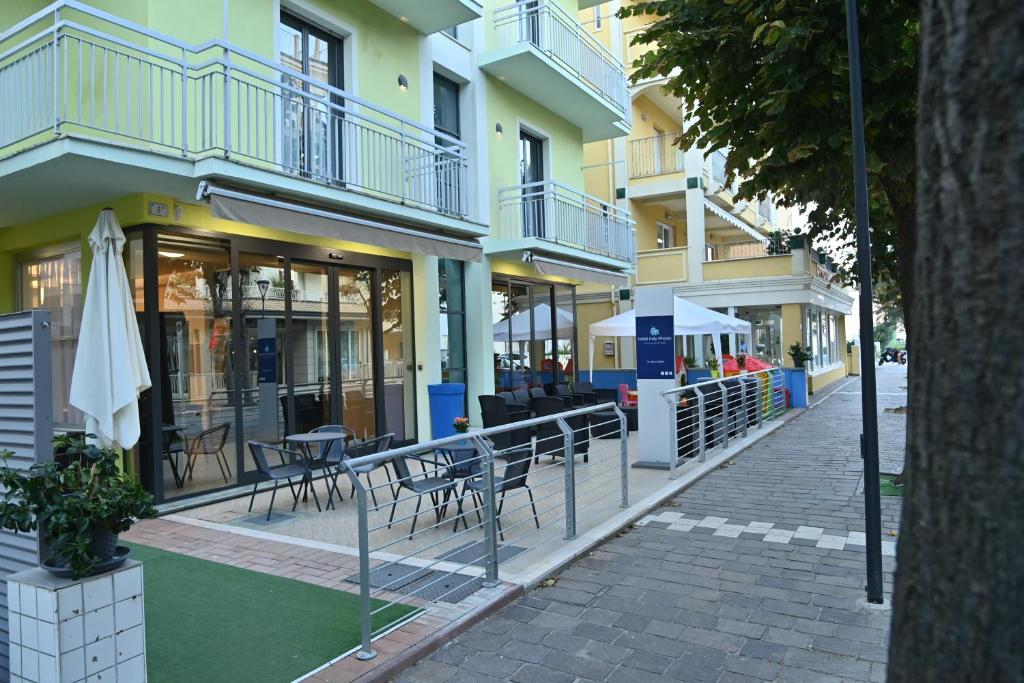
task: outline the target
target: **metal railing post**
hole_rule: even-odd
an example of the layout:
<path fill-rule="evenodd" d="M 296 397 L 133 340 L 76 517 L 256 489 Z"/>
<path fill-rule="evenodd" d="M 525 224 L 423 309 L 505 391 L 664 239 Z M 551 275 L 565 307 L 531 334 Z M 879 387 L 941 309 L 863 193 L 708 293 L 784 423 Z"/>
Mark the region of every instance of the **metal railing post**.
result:
<path fill-rule="evenodd" d="M 52 94 L 53 100 L 52 104 L 53 108 L 53 130 L 55 136 L 59 134 L 60 122 L 60 109 L 59 105 L 60 97 L 60 86 L 59 57 L 59 37 L 58 30 L 60 23 L 60 10 L 59 7 L 54 11 L 54 26 L 52 35 L 53 47 L 53 67 L 52 71 L 53 81 Z"/>
<path fill-rule="evenodd" d="M 619 421 L 620 453 L 621 502 L 619 506 L 625 508 L 629 506 L 628 473 L 628 424 L 626 415 L 622 412 L 620 408 L 616 405 L 614 409 Z"/>
<path fill-rule="evenodd" d="M 490 587 L 498 584 L 498 541 L 494 465 L 494 453 L 482 437 L 474 437 L 478 450 L 482 449 L 484 456 L 481 463 L 484 486 L 484 542 L 487 554 L 486 563 L 486 574 L 484 585 Z"/>
<path fill-rule="evenodd" d="M 188 87 L 188 77 L 187 56 L 185 50 L 182 48 L 181 79 L 181 85 L 182 89 L 181 102 L 182 109 L 181 114 L 181 149 L 183 157 L 188 155 Z"/>
<path fill-rule="evenodd" d="M 747 382 L 742 379 L 742 376 L 739 381 L 741 402 L 742 432 L 742 436 L 745 437 L 748 435 L 749 419 L 749 410 L 747 404 Z"/>
<path fill-rule="evenodd" d="M 697 395 L 698 407 L 698 440 L 699 458 L 701 462 L 705 462 L 706 444 L 706 413 L 705 398 L 703 393 L 698 387 L 694 387 L 694 390 Z"/>
<path fill-rule="evenodd" d="M 669 464 L 670 480 L 677 479 L 678 449 L 679 395 L 674 393 L 664 397 L 669 404 L 671 418 L 670 421 L 670 443 Z"/>
<path fill-rule="evenodd" d="M 729 436 L 729 422 L 728 387 L 722 382 L 718 382 L 721 389 L 723 426 L 723 439 L 722 444 L 724 448 L 728 446 Z"/>
<path fill-rule="evenodd" d="M 359 553 L 360 600 L 361 624 L 361 647 L 357 654 L 357 660 L 370 660 L 378 654 L 372 649 L 372 611 L 370 593 L 370 569 L 368 515 L 366 491 L 359 479 L 351 470 L 347 468 L 349 478 L 355 486 L 357 498 Z"/>
<path fill-rule="evenodd" d="M 224 105 L 224 149 L 225 157 L 230 157 L 232 146 L 231 137 L 232 133 L 231 122 L 231 113 L 230 88 L 232 73 L 230 62 L 230 54 L 228 48 L 224 46 L 223 50 L 224 68 L 224 87 L 223 91 Z"/>
<path fill-rule="evenodd" d="M 575 500 L 575 476 L 574 437 L 573 432 L 563 418 L 557 417 L 556 422 L 563 434 L 564 442 L 564 457 L 565 473 L 564 478 L 565 500 L 565 540 L 571 540 L 576 537 Z"/>

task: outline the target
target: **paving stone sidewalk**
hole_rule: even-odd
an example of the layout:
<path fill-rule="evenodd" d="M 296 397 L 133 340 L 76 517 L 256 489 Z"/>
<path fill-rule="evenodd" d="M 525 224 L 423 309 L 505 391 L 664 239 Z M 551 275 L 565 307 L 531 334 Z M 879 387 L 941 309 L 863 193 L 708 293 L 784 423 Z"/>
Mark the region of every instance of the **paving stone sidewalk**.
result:
<path fill-rule="evenodd" d="M 604 544 L 560 573 L 554 586 L 538 589 L 473 628 L 397 678 L 403 683 L 512 681 L 516 683 L 594 681 L 641 683 L 645 681 L 884 681 L 890 611 L 864 603 L 864 535 L 859 444 L 860 382 L 856 379 L 840 386 L 781 429 L 650 514 L 645 523 Z M 883 470 L 901 468 L 906 416 L 884 411 L 905 405 L 906 369 L 888 365 L 878 370 L 878 402 Z M 883 538 L 891 552 L 900 512 L 900 499 L 885 497 L 882 503 Z M 891 595 L 895 555 L 884 556 L 886 602 Z"/>

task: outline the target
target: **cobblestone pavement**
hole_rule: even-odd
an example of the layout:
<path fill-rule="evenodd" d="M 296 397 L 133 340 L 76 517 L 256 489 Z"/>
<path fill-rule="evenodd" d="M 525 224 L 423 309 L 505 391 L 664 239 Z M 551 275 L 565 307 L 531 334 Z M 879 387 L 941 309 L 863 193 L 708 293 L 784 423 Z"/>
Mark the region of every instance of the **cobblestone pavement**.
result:
<path fill-rule="evenodd" d="M 476 626 L 399 677 L 401 683 L 511 681 L 515 682 L 644 681 L 884 681 L 890 611 L 864 602 L 863 511 L 859 446 L 860 384 L 858 378 L 838 386 L 798 417 L 650 514 L 649 521 L 609 541 L 561 572 L 553 586 L 538 589 Z M 878 400 L 883 471 L 901 468 L 906 416 L 884 411 L 906 405 L 904 367 L 879 367 Z M 900 513 L 900 499 L 885 497 L 882 503 L 883 541 L 893 542 Z M 884 556 L 886 601 L 890 598 L 895 556 Z"/>

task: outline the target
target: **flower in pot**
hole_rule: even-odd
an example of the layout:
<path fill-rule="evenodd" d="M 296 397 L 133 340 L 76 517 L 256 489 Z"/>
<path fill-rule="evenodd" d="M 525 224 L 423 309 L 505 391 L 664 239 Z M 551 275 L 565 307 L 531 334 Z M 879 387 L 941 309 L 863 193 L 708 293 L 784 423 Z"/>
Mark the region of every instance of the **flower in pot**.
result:
<path fill-rule="evenodd" d="M 810 347 L 806 347 L 797 342 L 796 342 L 790 346 L 788 352 L 792 359 L 796 368 L 804 368 L 806 361 L 812 358 Z"/>
<path fill-rule="evenodd" d="M 468 433 L 470 426 L 470 421 L 468 417 L 458 417 L 454 419 L 453 427 L 457 433 Z"/>
<path fill-rule="evenodd" d="M 43 566 L 56 574 L 69 572 L 76 580 L 98 572 L 96 568 L 111 569 L 123 562 L 127 554 L 115 559 L 118 534 L 128 530 L 137 520 L 155 516 L 152 498 L 133 477 L 118 470 L 118 456 L 115 451 L 84 444 L 84 440 L 79 438 L 65 446 L 77 456 L 65 465 L 55 462 L 35 464 L 26 471 L 11 468 L 5 460 L 12 454 L 8 451 L 0 452 L 4 462 L 0 470 L 0 483 L 5 490 L 0 500 L 0 526 L 16 532 L 26 532 L 38 529 L 50 542 L 52 556 Z"/>
<path fill-rule="evenodd" d="M 708 358 L 707 363 L 709 369 L 710 369 L 712 377 L 718 377 L 719 363 L 719 359 L 713 355 Z"/>
<path fill-rule="evenodd" d="M 696 368 L 696 360 L 693 355 L 689 355 L 684 358 L 684 363 L 686 368 L 691 369 Z"/>
<path fill-rule="evenodd" d="M 738 368 L 741 373 L 746 373 L 747 353 L 741 352 L 737 354 L 735 359 L 737 363 Z"/>

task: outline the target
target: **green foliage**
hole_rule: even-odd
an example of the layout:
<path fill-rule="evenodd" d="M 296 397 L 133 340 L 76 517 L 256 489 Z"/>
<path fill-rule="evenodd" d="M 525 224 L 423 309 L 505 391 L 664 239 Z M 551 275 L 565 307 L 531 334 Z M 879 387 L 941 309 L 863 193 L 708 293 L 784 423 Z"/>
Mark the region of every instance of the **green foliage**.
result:
<path fill-rule="evenodd" d="M 707 363 L 708 367 L 712 370 L 718 370 L 719 366 L 719 360 L 716 356 L 712 355 L 707 359 Z"/>
<path fill-rule="evenodd" d="M 888 347 L 892 346 L 895 339 L 896 329 L 896 323 L 889 321 L 884 321 L 874 326 L 874 336 L 875 340 L 883 350 Z"/>
<path fill-rule="evenodd" d="M 788 352 L 792 359 L 795 367 L 800 368 L 804 367 L 807 360 L 812 359 L 811 349 L 809 346 L 805 347 L 798 342 L 795 342 L 789 347 Z"/>
<path fill-rule="evenodd" d="M 737 363 L 738 368 L 742 370 L 746 367 L 747 359 L 748 357 L 746 353 L 741 352 L 736 355 L 735 359 Z"/>
<path fill-rule="evenodd" d="M 0 526 L 16 532 L 28 532 L 40 527 L 51 538 L 54 555 L 63 559 L 78 579 L 90 574 L 99 560 L 90 549 L 94 530 L 103 530 L 116 534 L 127 531 L 136 520 L 156 516 L 151 497 L 134 478 L 118 469 L 117 452 L 85 444 L 81 437 L 58 437 L 53 442 L 69 456 L 78 456 L 65 467 L 56 462 L 34 464 L 27 472 L 11 468 L 7 463 L 10 451 L 0 451 L 4 463 L 0 470 L 0 484 L 5 490 L 0 500 Z"/>
<path fill-rule="evenodd" d="M 807 218 L 811 238 L 829 240 L 846 250 L 855 245 L 849 86 L 844 2 L 810 0 L 645 0 L 623 8 L 619 16 L 656 15 L 657 21 L 633 38 L 633 44 L 649 44 L 654 48 L 637 60 L 634 81 L 667 76 L 667 89 L 683 100 L 687 115 L 695 121 L 680 138 L 681 148 L 729 149 L 726 166 L 729 179 L 740 177 L 739 199 L 764 199 L 770 191 L 780 205 L 814 207 Z M 900 259 L 910 258 L 907 242 L 915 216 L 915 137 L 919 4 L 908 0 L 860 0 L 861 51 L 872 232 L 874 274 L 900 283 Z M 847 281 L 854 279 L 850 252 L 839 264 Z"/>
<path fill-rule="evenodd" d="M 696 367 L 696 359 L 694 355 L 689 355 L 684 357 L 684 363 L 686 368 L 691 369 Z"/>

